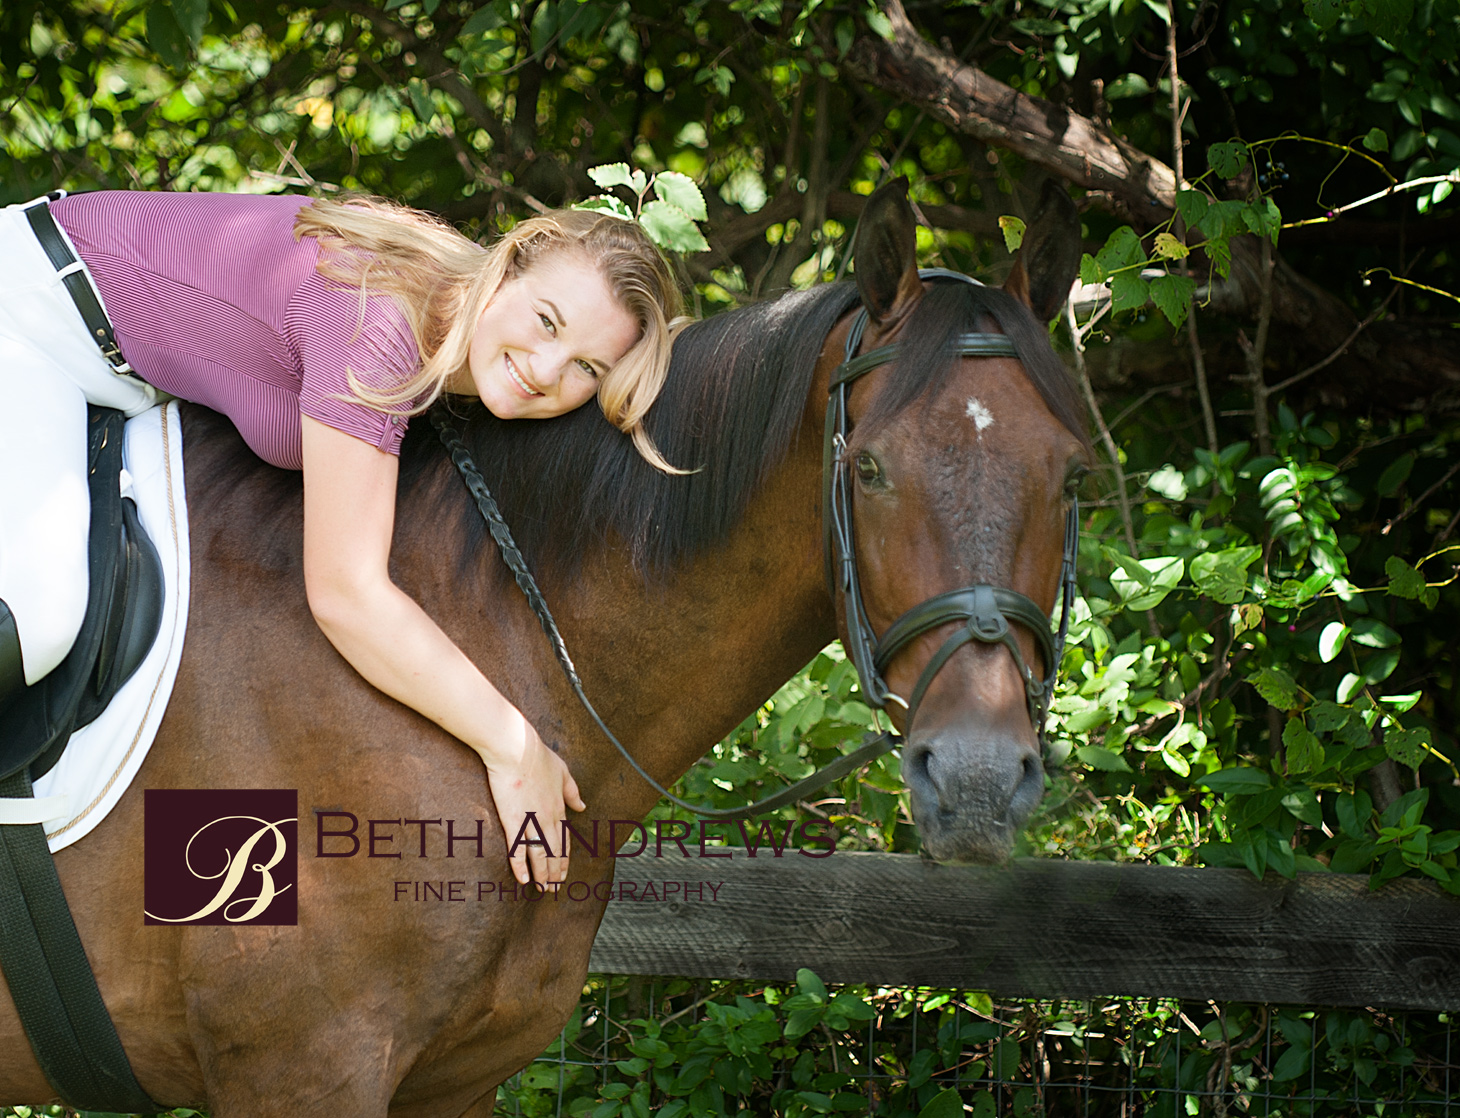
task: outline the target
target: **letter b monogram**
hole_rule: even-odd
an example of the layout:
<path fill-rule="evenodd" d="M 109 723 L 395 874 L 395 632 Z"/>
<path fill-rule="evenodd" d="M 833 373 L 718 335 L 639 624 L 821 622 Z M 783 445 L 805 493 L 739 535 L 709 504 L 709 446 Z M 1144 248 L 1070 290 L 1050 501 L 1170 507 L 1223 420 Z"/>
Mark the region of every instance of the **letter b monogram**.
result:
<path fill-rule="evenodd" d="M 145 844 L 144 921 L 149 924 L 216 924 L 297 925 L 297 790 L 149 789 L 145 792 Z"/>

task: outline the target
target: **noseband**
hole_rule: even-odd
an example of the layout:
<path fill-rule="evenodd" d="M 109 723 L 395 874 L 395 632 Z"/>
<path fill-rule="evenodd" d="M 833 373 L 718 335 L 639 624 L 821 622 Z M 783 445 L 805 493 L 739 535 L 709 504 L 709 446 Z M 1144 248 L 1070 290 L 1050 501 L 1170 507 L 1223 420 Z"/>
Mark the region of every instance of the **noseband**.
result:
<path fill-rule="evenodd" d="M 1073 500 L 1066 518 L 1061 576 L 1062 606 L 1057 636 L 1050 633 L 1051 618 L 1028 597 L 1008 588 L 977 584 L 939 594 L 909 609 L 878 638 L 872 628 L 863 601 L 855 549 L 852 496 L 852 464 L 847 451 L 849 397 L 852 384 L 865 373 L 897 360 L 897 342 L 857 355 L 869 318 L 865 307 L 859 311 L 846 338 L 845 359 L 832 374 L 824 433 L 823 478 L 824 564 L 831 596 L 842 595 L 847 625 L 847 648 L 861 682 L 865 702 L 882 710 L 890 700 L 906 709 L 905 728 L 910 734 L 919 706 L 934 678 L 957 649 L 972 641 L 1003 644 L 1010 652 L 1024 682 L 1029 717 L 1043 748 L 1044 725 L 1063 653 L 1075 590 L 1075 563 L 1078 538 L 1078 503 Z M 890 690 L 883 674 L 901 651 L 917 637 L 951 623 L 961 624 L 925 665 L 908 701 Z M 1004 334 L 967 332 L 953 338 L 952 353 L 962 357 L 1020 357 L 1012 341 Z M 1041 679 L 1027 663 L 1012 632 L 1012 621 L 1033 633 L 1046 673 Z M 969 276 L 942 269 L 924 269 L 920 278 L 979 284 Z"/>
<path fill-rule="evenodd" d="M 896 343 L 857 355 L 868 318 L 865 308 L 858 313 L 848 337 L 844 362 L 833 372 L 824 438 L 823 505 L 826 576 L 834 600 L 840 590 L 845 603 L 850 651 L 867 703 L 881 709 L 889 699 L 907 708 L 906 727 L 910 731 L 920 701 L 939 670 L 959 647 L 972 640 L 1003 644 L 1010 650 L 1025 682 L 1030 717 L 1042 746 L 1044 721 L 1060 663 L 1074 595 L 1078 510 L 1074 504 L 1067 515 L 1062 572 L 1063 605 L 1057 638 L 1050 635 L 1050 618 L 1028 597 L 1008 589 L 980 584 L 936 595 L 903 614 L 879 640 L 867 620 L 858 577 L 852 524 L 851 467 L 847 454 L 849 385 L 866 372 L 897 359 Z M 495 502 L 443 405 L 436 405 L 430 415 L 501 554 L 533 610 L 574 693 L 595 722 L 636 772 L 664 798 L 707 819 L 730 820 L 747 818 L 792 803 L 902 744 L 902 738 L 890 731 L 871 738 L 859 748 L 774 795 L 743 808 L 715 809 L 683 801 L 653 779 L 611 731 L 589 700 L 548 607 Z M 951 622 L 964 622 L 925 666 L 909 703 L 890 691 L 882 675 L 895 656 L 916 637 Z M 953 352 L 960 356 L 1019 357 L 1011 341 L 1005 335 L 970 332 L 955 337 Z M 1044 660 L 1047 675 L 1039 680 L 1025 661 L 1011 631 L 1010 620 L 1021 623 L 1034 634 Z M 920 277 L 979 284 L 970 277 L 940 269 L 925 269 Z"/>

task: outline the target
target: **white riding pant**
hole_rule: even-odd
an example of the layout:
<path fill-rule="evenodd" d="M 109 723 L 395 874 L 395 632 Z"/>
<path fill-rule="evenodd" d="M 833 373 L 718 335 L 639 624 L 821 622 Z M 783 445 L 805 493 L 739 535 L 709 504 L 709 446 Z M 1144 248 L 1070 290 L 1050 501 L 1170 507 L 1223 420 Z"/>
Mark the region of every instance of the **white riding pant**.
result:
<path fill-rule="evenodd" d="M 0 596 L 15 617 L 26 684 L 35 683 L 64 660 L 79 632 L 88 600 L 89 491 L 87 481 L 87 401 L 137 415 L 159 400 L 157 391 L 137 378 L 118 375 L 100 351 L 24 214 L 29 203 L 0 209 L 0 395 L 7 417 L 0 432 Z M 66 270 L 86 270 L 71 245 L 78 262 Z"/>

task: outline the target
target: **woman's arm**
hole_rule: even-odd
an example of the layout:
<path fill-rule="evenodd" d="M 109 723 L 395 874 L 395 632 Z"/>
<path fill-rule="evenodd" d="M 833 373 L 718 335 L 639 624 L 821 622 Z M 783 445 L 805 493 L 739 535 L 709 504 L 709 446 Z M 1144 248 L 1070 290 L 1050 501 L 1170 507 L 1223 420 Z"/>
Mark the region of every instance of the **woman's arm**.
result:
<path fill-rule="evenodd" d="M 410 597 L 389 580 L 388 562 L 394 519 L 398 459 L 356 438 L 303 415 L 304 513 L 304 572 L 310 608 L 322 631 L 351 665 L 375 687 L 426 716 L 476 751 L 487 767 L 491 790 L 509 848 L 529 811 L 535 812 L 550 840 L 560 835 L 565 803 L 577 811 L 587 810 L 566 764 L 543 744 L 533 728 Z M 560 881 L 566 877 L 568 850 L 548 859 L 540 846 L 521 847 L 511 863 L 518 881 L 527 882 L 529 865 L 538 882 Z"/>

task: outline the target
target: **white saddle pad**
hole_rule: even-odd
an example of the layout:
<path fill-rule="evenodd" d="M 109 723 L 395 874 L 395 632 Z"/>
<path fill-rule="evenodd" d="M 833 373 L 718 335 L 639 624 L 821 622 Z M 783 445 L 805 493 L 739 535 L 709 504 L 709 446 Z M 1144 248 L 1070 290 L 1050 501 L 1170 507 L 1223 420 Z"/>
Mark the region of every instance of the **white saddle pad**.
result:
<path fill-rule="evenodd" d="M 81 839 L 102 821 L 133 780 L 154 740 L 175 681 L 182 652 L 190 589 L 190 556 L 178 403 L 170 402 L 152 408 L 125 423 L 122 484 L 123 494 L 136 500 L 140 519 L 159 553 L 165 582 L 163 617 L 158 637 L 140 667 L 97 720 L 73 734 L 59 762 L 34 786 L 36 801 L 30 821 L 43 821 L 52 853 Z"/>

